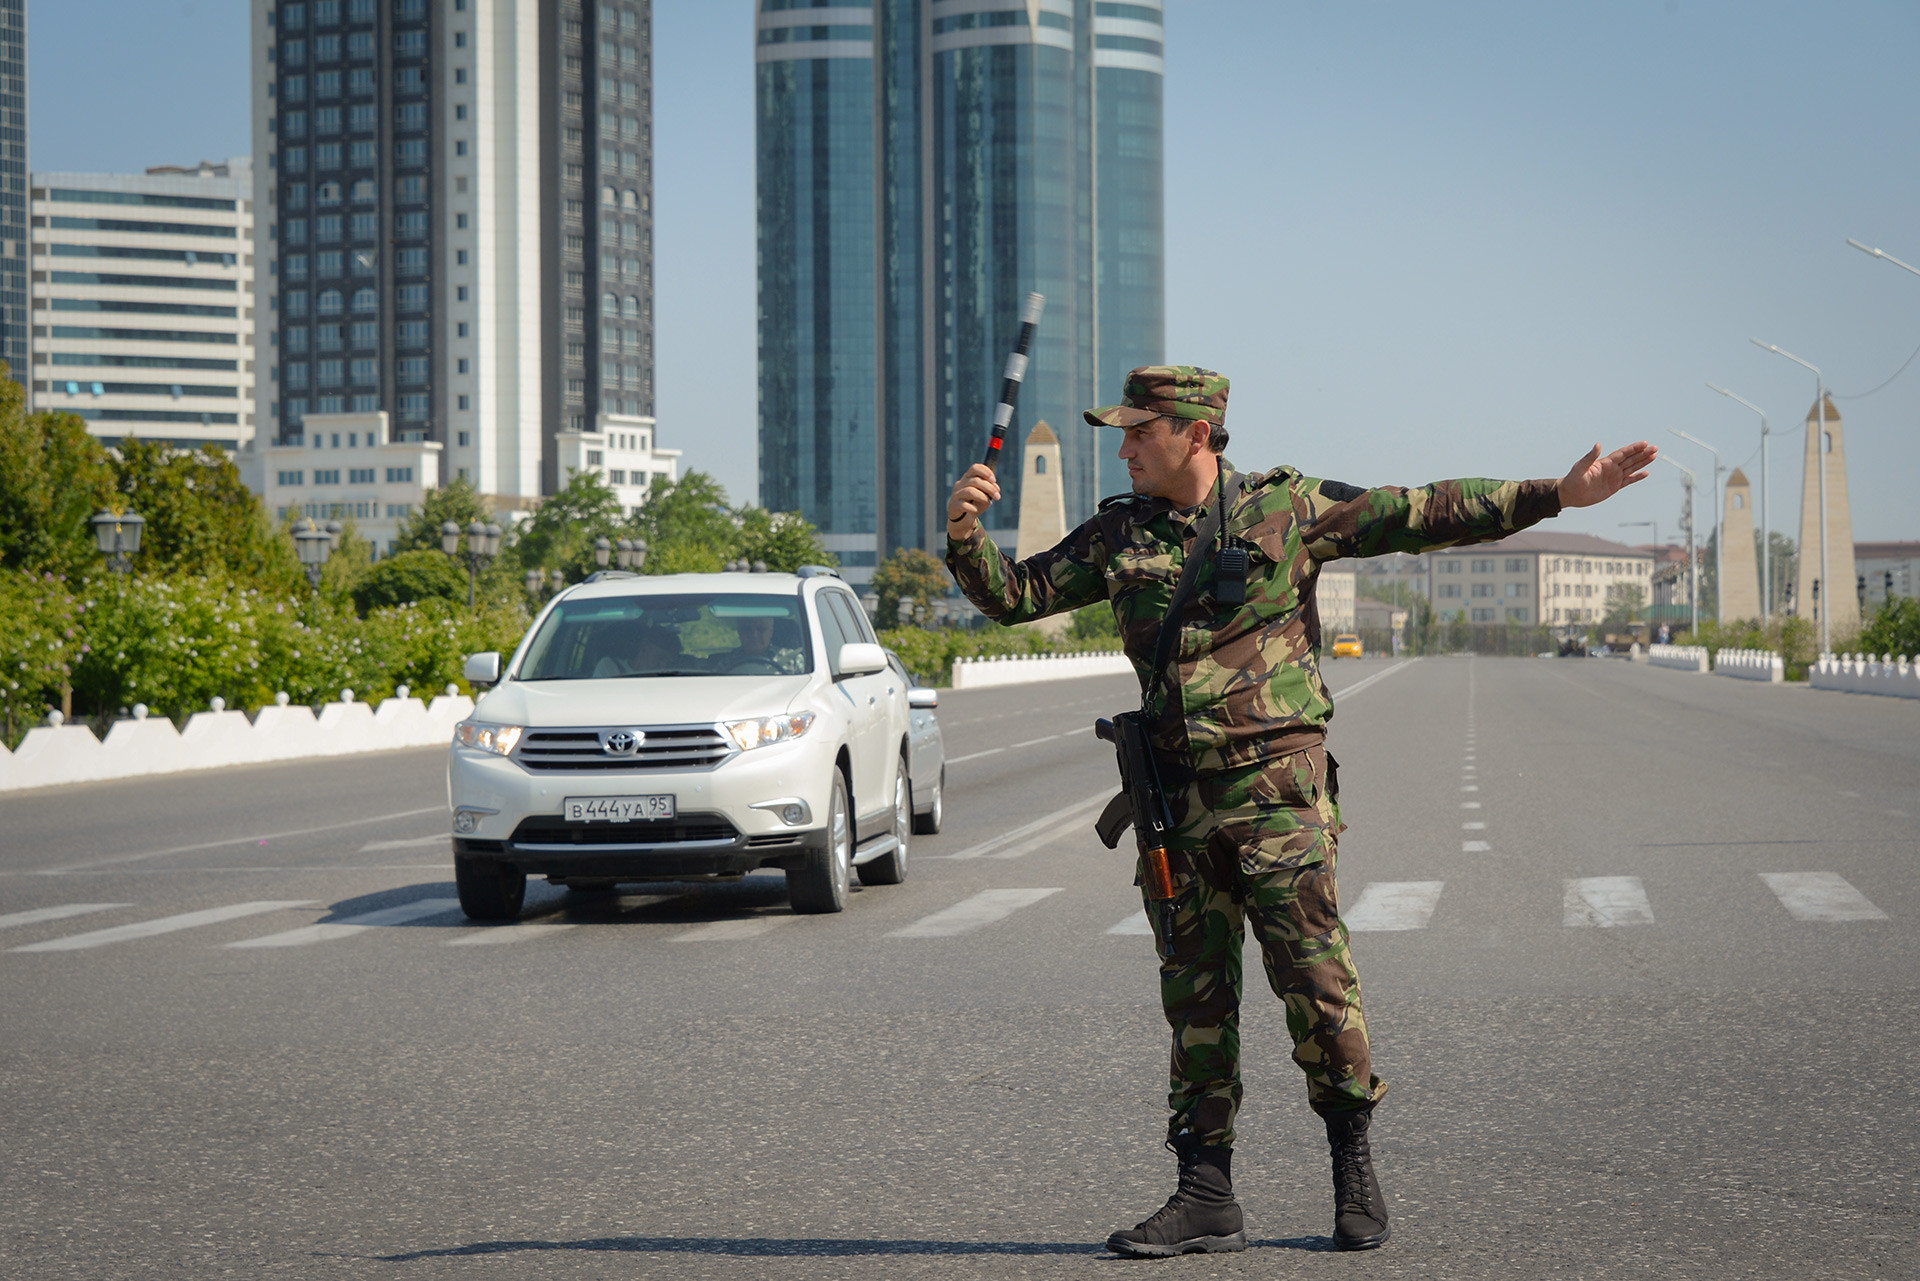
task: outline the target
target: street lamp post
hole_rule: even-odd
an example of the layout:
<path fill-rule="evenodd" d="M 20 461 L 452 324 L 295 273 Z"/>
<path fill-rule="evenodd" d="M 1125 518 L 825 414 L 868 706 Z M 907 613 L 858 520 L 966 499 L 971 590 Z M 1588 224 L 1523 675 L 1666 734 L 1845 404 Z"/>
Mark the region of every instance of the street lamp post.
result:
<path fill-rule="evenodd" d="M 613 547 L 612 541 L 603 535 L 596 538 L 594 544 L 594 558 L 596 565 L 599 569 L 606 569 L 612 557 Z"/>
<path fill-rule="evenodd" d="M 1818 421 L 1818 438 L 1816 444 L 1818 467 L 1818 504 L 1820 563 L 1820 576 L 1812 597 L 1818 601 L 1822 585 L 1829 602 L 1832 596 L 1829 574 L 1827 502 L 1827 452 L 1828 446 L 1824 408 L 1825 400 L 1824 377 L 1820 369 L 1774 345 L 1763 343 L 1757 339 L 1749 339 L 1753 344 L 1802 366 L 1816 375 L 1816 409 Z M 1830 649 L 1829 608 L 1818 608 L 1821 636 L 1821 652 L 1824 656 Z"/>
<path fill-rule="evenodd" d="M 91 519 L 98 549 L 106 558 L 111 571 L 124 575 L 130 573 L 132 556 L 139 552 L 145 519 L 132 511 L 121 513 L 101 511 Z"/>
<path fill-rule="evenodd" d="M 1904 269 L 1913 274 L 1920 275 L 1920 269 L 1904 262 L 1886 253 L 1880 249 L 1867 246 L 1849 237 L 1846 243 L 1876 258 L 1889 262 Z"/>
<path fill-rule="evenodd" d="M 1686 432 L 1676 429 L 1669 429 L 1673 434 L 1707 449 L 1714 459 L 1713 492 L 1715 505 L 1713 522 L 1716 551 L 1716 602 L 1714 614 L 1715 622 L 1724 622 L 1724 580 L 1722 574 L 1724 546 L 1724 502 L 1721 486 L 1721 477 L 1724 470 L 1718 452 L 1704 442 Z"/>
<path fill-rule="evenodd" d="M 469 609 L 476 607 L 477 573 L 493 560 L 498 553 L 502 534 L 500 526 L 490 523 L 483 523 L 476 519 L 463 531 L 468 542 L 464 559 L 469 571 Z M 442 551 L 451 558 L 460 558 L 459 542 L 463 532 L 456 522 L 448 521 L 441 526 Z"/>
<path fill-rule="evenodd" d="M 1708 387 L 1712 390 L 1734 400 L 1759 414 L 1761 421 L 1761 500 L 1760 508 L 1762 609 L 1764 618 L 1770 619 L 1773 607 L 1770 562 L 1771 527 L 1769 522 L 1768 441 L 1770 430 L 1765 412 L 1735 393 L 1709 382 Z"/>
<path fill-rule="evenodd" d="M 1687 494 L 1686 517 L 1689 575 L 1689 588 L 1691 623 L 1690 630 L 1697 636 L 1699 616 L 1698 606 L 1697 559 L 1695 552 L 1694 496 L 1697 478 L 1694 472 L 1663 454 L 1657 456 L 1683 472 Z"/>
<path fill-rule="evenodd" d="M 334 550 L 334 540 L 327 530 L 312 519 L 303 519 L 294 526 L 293 534 L 298 558 L 306 573 L 312 587 L 317 591 L 324 566 Z"/>
<path fill-rule="evenodd" d="M 1651 527 L 1654 532 L 1653 536 L 1655 545 L 1659 547 L 1660 543 L 1658 532 L 1658 522 L 1653 520 L 1645 520 L 1641 521 L 1620 522 L 1620 527 Z"/>
<path fill-rule="evenodd" d="M 648 545 L 644 538 L 627 539 L 623 538 L 617 541 L 616 558 L 620 568 L 638 573 L 643 567 L 648 553 Z"/>

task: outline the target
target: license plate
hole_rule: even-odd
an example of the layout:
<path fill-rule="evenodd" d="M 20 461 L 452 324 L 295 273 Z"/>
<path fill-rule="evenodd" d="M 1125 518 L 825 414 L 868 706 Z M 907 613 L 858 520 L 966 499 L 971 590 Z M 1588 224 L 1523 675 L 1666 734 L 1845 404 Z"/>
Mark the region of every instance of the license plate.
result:
<path fill-rule="evenodd" d="M 563 802 L 563 817 L 570 822 L 630 822 L 674 819 L 675 815 L 675 797 L 671 794 L 655 795 L 590 797 L 566 798 Z"/>

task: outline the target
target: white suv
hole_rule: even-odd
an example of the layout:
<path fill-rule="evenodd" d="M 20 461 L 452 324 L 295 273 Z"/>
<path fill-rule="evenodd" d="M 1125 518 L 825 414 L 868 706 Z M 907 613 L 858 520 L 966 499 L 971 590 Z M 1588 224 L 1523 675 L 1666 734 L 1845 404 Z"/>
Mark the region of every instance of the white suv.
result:
<path fill-rule="evenodd" d="M 831 570 L 804 567 L 796 574 L 598 575 L 552 600 L 503 669 L 499 654 L 477 654 L 466 662 L 469 680 L 493 687 L 456 731 L 448 765 L 458 897 L 469 918 L 495 921 L 518 916 L 529 872 L 575 889 L 604 889 L 618 882 L 733 877 L 767 866 L 785 870 L 793 910 L 836 913 L 845 907 L 854 868 L 865 885 L 903 881 L 916 809 L 936 805 L 938 792 L 915 805 L 909 768 L 909 685 L 890 664 L 854 594 Z M 916 692 L 912 706 L 931 705 L 931 690 Z"/>

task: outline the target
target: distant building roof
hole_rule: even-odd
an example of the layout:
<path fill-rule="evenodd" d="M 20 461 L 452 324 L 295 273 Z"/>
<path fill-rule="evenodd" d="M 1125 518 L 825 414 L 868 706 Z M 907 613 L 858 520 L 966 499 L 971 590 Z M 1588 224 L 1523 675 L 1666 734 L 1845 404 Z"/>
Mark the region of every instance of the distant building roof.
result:
<path fill-rule="evenodd" d="M 1058 444 L 1058 437 L 1046 422 L 1042 419 L 1032 430 L 1026 440 L 1026 444 Z"/>
<path fill-rule="evenodd" d="M 1563 554 L 1642 557 L 1647 559 L 1655 554 L 1651 550 L 1629 546 L 1588 534 L 1544 531 L 1533 528 L 1494 542 L 1445 549 L 1428 553 L 1437 556 L 1466 555 L 1483 555 L 1489 553 L 1528 552 Z"/>
<path fill-rule="evenodd" d="M 1749 482 L 1743 470 L 1736 466 L 1729 475 L 1726 482 L 1728 486 L 1749 487 Z"/>
<path fill-rule="evenodd" d="M 1855 542 L 1854 555 L 1856 562 L 1868 559 L 1920 559 L 1920 541 L 1896 541 L 1892 542 Z"/>

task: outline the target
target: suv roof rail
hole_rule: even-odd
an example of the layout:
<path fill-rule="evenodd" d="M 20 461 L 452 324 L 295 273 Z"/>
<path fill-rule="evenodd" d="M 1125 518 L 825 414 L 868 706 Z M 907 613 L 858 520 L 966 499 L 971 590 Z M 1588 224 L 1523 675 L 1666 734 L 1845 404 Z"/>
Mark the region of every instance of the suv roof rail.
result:
<path fill-rule="evenodd" d="M 797 577 L 806 578 L 825 576 L 837 578 L 842 577 L 838 569 L 829 566 L 812 564 L 798 566 L 794 572 Z"/>
<path fill-rule="evenodd" d="M 584 579 L 584 583 L 592 583 L 604 580 L 634 578 L 640 576 L 630 571 L 603 569 L 595 572 Z"/>

